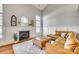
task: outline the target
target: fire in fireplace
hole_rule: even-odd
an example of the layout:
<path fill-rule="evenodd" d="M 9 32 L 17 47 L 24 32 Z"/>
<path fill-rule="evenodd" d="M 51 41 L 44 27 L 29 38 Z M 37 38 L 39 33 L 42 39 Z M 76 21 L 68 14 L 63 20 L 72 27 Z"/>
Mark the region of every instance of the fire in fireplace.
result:
<path fill-rule="evenodd" d="M 19 40 L 22 40 L 29 39 L 29 31 L 19 31 Z"/>

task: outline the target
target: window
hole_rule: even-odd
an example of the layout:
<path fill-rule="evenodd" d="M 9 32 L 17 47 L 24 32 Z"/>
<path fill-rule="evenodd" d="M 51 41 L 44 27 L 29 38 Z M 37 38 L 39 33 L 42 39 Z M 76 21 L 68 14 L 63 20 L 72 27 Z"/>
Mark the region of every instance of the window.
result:
<path fill-rule="evenodd" d="M 36 16 L 36 33 L 40 35 L 41 33 L 41 20 L 40 16 Z"/>
<path fill-rule="evenodd" d="M 0 39 L 2 39 L 2 17 L 3 13 L 2 12 L 2 5 L 0 5 Z"/>

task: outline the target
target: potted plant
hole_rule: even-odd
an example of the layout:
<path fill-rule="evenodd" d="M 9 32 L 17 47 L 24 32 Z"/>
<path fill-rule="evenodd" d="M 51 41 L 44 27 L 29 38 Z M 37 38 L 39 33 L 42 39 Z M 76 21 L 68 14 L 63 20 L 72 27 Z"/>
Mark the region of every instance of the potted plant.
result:
<path fill-rule="evenodd" d="M 17 33 L 14 33 L 13 37 L 16 44 L 18 41 L 18 37 Z"/>

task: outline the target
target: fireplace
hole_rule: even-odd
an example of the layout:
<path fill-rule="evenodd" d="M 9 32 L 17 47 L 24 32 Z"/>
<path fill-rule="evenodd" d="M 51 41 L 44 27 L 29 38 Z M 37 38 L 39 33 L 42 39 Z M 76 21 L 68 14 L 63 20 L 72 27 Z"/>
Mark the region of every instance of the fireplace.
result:
<path fill-rule="evenodd" d="M 19 40 L 24 40 L 29 39 L 29 31 L 19 31 Z"/>

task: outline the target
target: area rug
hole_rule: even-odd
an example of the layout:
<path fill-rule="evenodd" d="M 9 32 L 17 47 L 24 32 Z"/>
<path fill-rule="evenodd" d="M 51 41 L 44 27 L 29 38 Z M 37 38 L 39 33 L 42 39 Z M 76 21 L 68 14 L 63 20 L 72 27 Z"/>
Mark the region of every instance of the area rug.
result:
<path fill-rule="evenodd" d="M 28 40 L 30 41 L 23 42 L 18 44 L 16 44 L 12 46 L 15 54 L 45 54 L 45 52 L 46 51 L 42 50 L 35 45 L 33 45 L 32 40 Z"/>

